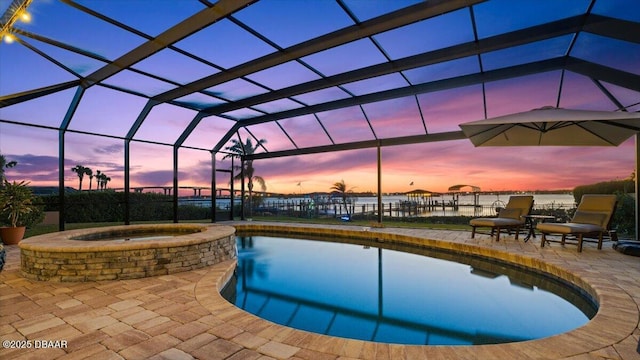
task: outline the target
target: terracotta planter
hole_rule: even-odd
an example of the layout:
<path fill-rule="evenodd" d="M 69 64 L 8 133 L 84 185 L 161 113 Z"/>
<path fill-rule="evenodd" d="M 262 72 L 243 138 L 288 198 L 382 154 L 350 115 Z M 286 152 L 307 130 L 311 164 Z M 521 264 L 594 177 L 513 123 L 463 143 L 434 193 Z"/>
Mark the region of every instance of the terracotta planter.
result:
<path fill-rule="evenodd" d="M 7 245 L 14 245 L 19 243 L 22 239 L 25 233 L 26 227 L 22 226 L 23 227 L 4 227 L 0 228 L 0 237 L 3 243 Z"/>

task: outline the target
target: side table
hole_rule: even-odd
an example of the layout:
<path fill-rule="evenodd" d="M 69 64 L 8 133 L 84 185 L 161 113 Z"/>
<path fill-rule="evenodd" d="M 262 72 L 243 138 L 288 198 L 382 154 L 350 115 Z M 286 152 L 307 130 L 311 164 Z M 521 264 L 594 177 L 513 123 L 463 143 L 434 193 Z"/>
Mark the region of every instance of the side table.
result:
<path fill-rule="evenodd" d="M 536 238 L 535 232 L 535 228 L 537 223 L 541 221 L 541 222 L 545 222 L 548 220 L 555 220 L 555 216 L 543 215 L 537 215 L 531 214 L 533 215 L 525 215 L 521 216 L 525 219 L 525 228 L 528 228 L 528 233 L 523 242 L 527 242 L 531 237 Z"/>

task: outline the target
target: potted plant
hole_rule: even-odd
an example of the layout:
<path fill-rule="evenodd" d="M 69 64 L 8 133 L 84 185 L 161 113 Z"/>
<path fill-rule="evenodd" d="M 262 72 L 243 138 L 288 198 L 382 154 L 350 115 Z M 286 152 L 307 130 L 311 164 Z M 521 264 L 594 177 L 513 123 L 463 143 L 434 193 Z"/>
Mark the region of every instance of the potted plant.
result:
<path fill-rule="evenodd" d="M 0 270 L 1 272 L 3 268 L 6 260 L 6 252 L 1 242 L 0 245 Z"/>
<path fill-rule="evenodd" d="M 0 189 L 0 220 L 9 226 L 0 227 L 0 236 L 5 244 L 9 245 L 16 244 L 23 238 L 26 227 L 31 225 L 41 220 L 42 214 L 42 210 L 37 206 L 33 204 L 34 196 L 27 182 L 9 182 L 5 180 L 4 184 Z"/>

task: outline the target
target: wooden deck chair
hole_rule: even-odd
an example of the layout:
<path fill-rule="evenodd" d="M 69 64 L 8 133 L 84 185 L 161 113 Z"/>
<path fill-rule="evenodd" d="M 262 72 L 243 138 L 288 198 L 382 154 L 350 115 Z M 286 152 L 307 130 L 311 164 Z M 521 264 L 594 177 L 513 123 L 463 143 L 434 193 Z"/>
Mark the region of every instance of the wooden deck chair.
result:
<path fill-rule="evenodd" d="M 517 196 L 511 196 L 505 208 L 500 210 L 497 217 L 491 218 L 476 218 L 471 220 L 472 232 L 471 238 L 475 238 L 476 228 L 481 227 L 487 227 L 491 228 L 491 236 L 496 235 L 496 241 L 499 241 L 501 229 L 510 231 L 515 228 L 515 239 L 518 239 L 520 228 L 525 225 L 525 219 L 523 216 L 529 214 L 533 206 L 534 201 L 532 195 L 519 195 Z"/>
<path fill-rule="evenodd" d="M 611 220 L 617 204 L 616 195 L 587 194 L 583 196 L 571 221 L 567 223 L 539 223 L 536 228 L 542 233 L 541 247 L 543 247 L 547 241 L 547 236 L 553 234 L 561 235 L 561 244 L 564 245 L 568 236 L 572 235 L 577 238 L 578 253 L 582 251 L 583 242 L 585 237 L 597 237 L 598 241 L 598 249 L 602 249 L 602 243 L 604 234 L 609 232 L 611 225 Z"/>

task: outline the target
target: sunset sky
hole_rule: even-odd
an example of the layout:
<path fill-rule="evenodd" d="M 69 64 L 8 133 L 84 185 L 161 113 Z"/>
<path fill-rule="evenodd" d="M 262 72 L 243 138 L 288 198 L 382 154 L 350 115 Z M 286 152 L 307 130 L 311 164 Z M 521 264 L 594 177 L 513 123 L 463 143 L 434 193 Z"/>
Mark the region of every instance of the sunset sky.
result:
<path fill-rule="evenodd" d="M 174 49 L 165 49 L 133 66 L 139 72 L 123 71 L 86 90 L 65 134 L 65 186 L 78 188 L 78 178 L 70 169 L 78 164 L 102 171 L 111 178 L 109 188 L 123 188 L 124 138 L 150 97 L 271 53 L 353 24 L 353 20 L 333 1 L 262 0 L 234 13 L 234 21 L 224 19 L 174 44 L 177 49 L 190 52 L 211 63 L 197 62 Z M 461 123 L 556 105 L 570 109 L 614 111 L 619 107 L 589 78 L 571 71 L 554 70 L 489 83 L 479 84 L 326 111 L 255 125 L 237 132 L 243 142 L 249 134 L 266 141 L 266 152 L 422 134 L 458 131 Z M 197 113 L 197 106 L 214 106 L 310 81 L 386 61 L 374 42 L 393 60 L 474 40 L 469 9 L 463 9 L 373 36 L 317 53 L 302 59 L 314 72 L 294 61 L 257 72 L 177 100 L 187 106 L 157 104 L 135 135 L 131 147 L 131 187 L 172 186 L 172 147 L 160 144 L 173 144 Z M 382 192 L 404 192 L 417 188 L 444 193 L 452 184 L 478 185 L 483 191 L 569 189 L 584 184 L 630 177 L 635 168 L 635 136 L 617 147 L 474 147 L 468 139 L 382 148 Z M 25 35 L 15 42 L 0 44 L 0 97 L 66 82 L 90 74 L 147 41 L 142 35 L 125 31 L 59 1 L 34 0 L 29 9 L 33 21 L 15 24 L 16 28 L 81 49 L 74 52 Z M 202 119 L 179 153 L 179 186 L 209 186 L 211 179 L 211 156 L 209 152 L 237 120 L 241 120 L 388 89 L 479 73 L 481 59 L 483 72 L 563 56 L 574 39 L 568 34 L 519 47 L 453 60 L 346 84 Z M 0 153 L 20 164 L 6 173 L 9 180 L 28 180 L 33 185 L 58 186 L 58 129 L 76 92 L 74 87 L 0 109 Z M 264 178 L 269 192 L 292 193 L 328 191 L 334 182 L 343 180 L 355 191 L 377 191 L 376 148 L 255 161 L 256 174 Z M 583 13 L 591 1 L 519 1 L 493 0 L 473 6 L 479 39 Z M 197 0 L 82 1 L 75 2 L 153 37 L 206 7 Z M 570 49 L 573 56 L 640 76 L 640 45 L 582 32 Z M 360 22 L 420 1 L 375 1 L 347 0 L 343 2 Z M 636 0 L 597 1 L 591 13 L 640 23 L 640 5 Z M 603 82 L 602 86 L 628 111 L 640 111 L 640 92 Z M 264 42 L 240 27 L 240 22 L 273 42 Z M 218 153 L 216 169 L 228 169 L 231 164 Z M 218 174 L 218 187 L 228 187 L 228 174 Z M 509 5 L 518 8 L 504 22 Z M 10 0 L 0 0 L 0 12 L 8 7 Z M 141 96 L 116 90 L 123 87 Z M 82 188 L 88 188 L 90 180 L 86 177 Z"/>

